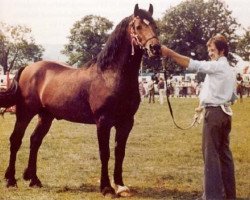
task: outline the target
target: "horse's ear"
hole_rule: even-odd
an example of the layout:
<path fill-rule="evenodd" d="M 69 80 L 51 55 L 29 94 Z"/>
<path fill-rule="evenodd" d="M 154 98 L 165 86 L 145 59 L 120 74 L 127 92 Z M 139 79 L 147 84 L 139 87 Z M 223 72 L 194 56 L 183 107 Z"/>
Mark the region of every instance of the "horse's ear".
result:
<path fill-rule="evenodd" d="M 153 6 L 154 5 L 150 4 L 148 12 L 152 15 L 151 16 L 153 15 Z"/>
<path fill-rule="evenodd" d="M 134 10 L 134 15 L 135 17 L 138 16 L 139 7 L 138 4 L 136 4 Z"/>

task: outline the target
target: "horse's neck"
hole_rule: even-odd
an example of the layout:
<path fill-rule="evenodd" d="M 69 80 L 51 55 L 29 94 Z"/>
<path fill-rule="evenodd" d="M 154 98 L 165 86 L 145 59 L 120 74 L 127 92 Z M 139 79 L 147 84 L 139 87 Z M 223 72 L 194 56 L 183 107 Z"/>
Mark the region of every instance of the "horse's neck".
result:
<path fill-rule="evenodd" d="M 139 46 L 134 46 L 134 55 L 131 55 L 133 51 L 133 48 L 131 44 L 131 39 L 129 34 L 125 28 L 120 31 L 115 32 L 111 35 L 107 44 L 103 50 L 98 56 L 97 58 L 97 62 L 99 66 L 102 70 L 111 69 L 115 71 L 130 71 L 135 69 L 139 70 L 140 63 L 142 56 L 142 50 L 137 47 Z"/>
<path fill-rule="evenodd" d="M 120 66 L 114 66 L 120 68 L 117 70 L 121 71 L 125 71 L 132 72 L 138 70 L 139 70 L 140 65 L 143 53 L 143 50 L 137 46 L 134 45 L 134 46 L 131 45 L 130 36 L 128 35 L 126 35 L 125 39 L 120 43 L 117 49 L 116 54 L 114 57 L 114 58 L 113 62 L 118 64 Z"/>

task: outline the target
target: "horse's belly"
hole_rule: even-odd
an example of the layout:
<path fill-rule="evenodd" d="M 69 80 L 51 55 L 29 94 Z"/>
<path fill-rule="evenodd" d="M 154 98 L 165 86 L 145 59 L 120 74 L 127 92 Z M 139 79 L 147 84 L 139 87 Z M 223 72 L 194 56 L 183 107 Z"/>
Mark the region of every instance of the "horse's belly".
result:
<path fill-rule="evenodd" d="M 95 123 L 93 115 L 89 107 L 88 106 L 80 105 L 73 105 L 69 106 L 65 106 L 59 107 L 54 106 L 50 108 L 49 107 L 47 108 L 53 115 L 56 119 L 63 119 L 68 121 L 80 123 L 93 124 Z"/>
<path fill-rule="evenodd" d="M 78 123 L 91 124 L 95 124 L 95 122 L 93 118 L 93 117 L 81 115 L 77 116 L 79 115 L 73 115 L 71 116 L 67 115 L 69 116 L 55 116 L 55 118 L 59 120 L 62 119 L 72 122 Z"/>

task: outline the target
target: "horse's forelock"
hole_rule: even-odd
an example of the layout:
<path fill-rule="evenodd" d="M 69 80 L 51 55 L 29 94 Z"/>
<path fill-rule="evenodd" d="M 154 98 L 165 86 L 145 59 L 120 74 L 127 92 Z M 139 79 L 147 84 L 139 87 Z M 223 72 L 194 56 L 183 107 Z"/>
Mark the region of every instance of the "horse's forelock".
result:
<path fill-rule="evenodd" d="M 143 20 L 144 19 L 145 19 L 151 23 L 155 23 L 153 18 L 152 17 L 150 13 L 145 10 L 141 9 L 139 9 L 136 14 L 138 15 L 133 17 L 138 17 Z"/>

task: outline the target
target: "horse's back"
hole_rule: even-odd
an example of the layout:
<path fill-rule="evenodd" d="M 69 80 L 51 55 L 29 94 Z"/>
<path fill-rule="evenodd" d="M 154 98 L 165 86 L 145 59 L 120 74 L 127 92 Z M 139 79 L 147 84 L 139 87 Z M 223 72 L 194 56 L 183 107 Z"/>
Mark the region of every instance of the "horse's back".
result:
<path fill-rule="evenodd" d="M 50 61 L 40 61 L 29 65 L 24 69 L 19 79 L 19 85 L 21 89 L 22 94 L 24 97 L 29 96 L 30 96 L 31 91 L 35 94 L 39 96 L 41 91 L 45 89 L 45 87 L 49 85 L 54 81 L 53 79 L 63 72 L 66 73 L 66 71 L 70 71 L 73 70 L 65 65 Z"/>
<path fill-rule="evenodd" d="M 39 61 L 34 63 L 33 63 L 29 65 L 26 67 L 25 68 L 22 74 L 23 77 L 24 75 L 25 74 L 30 76 L 41 76 L 45 73 L 49 71 L 51 73 L 60 73 L 62 71 L 69 70 L 73 70 L 75 69 L 63 63 L 61 63 L 50 61 Z M 35 77 L 37 78 L 39 77 Z"/>

